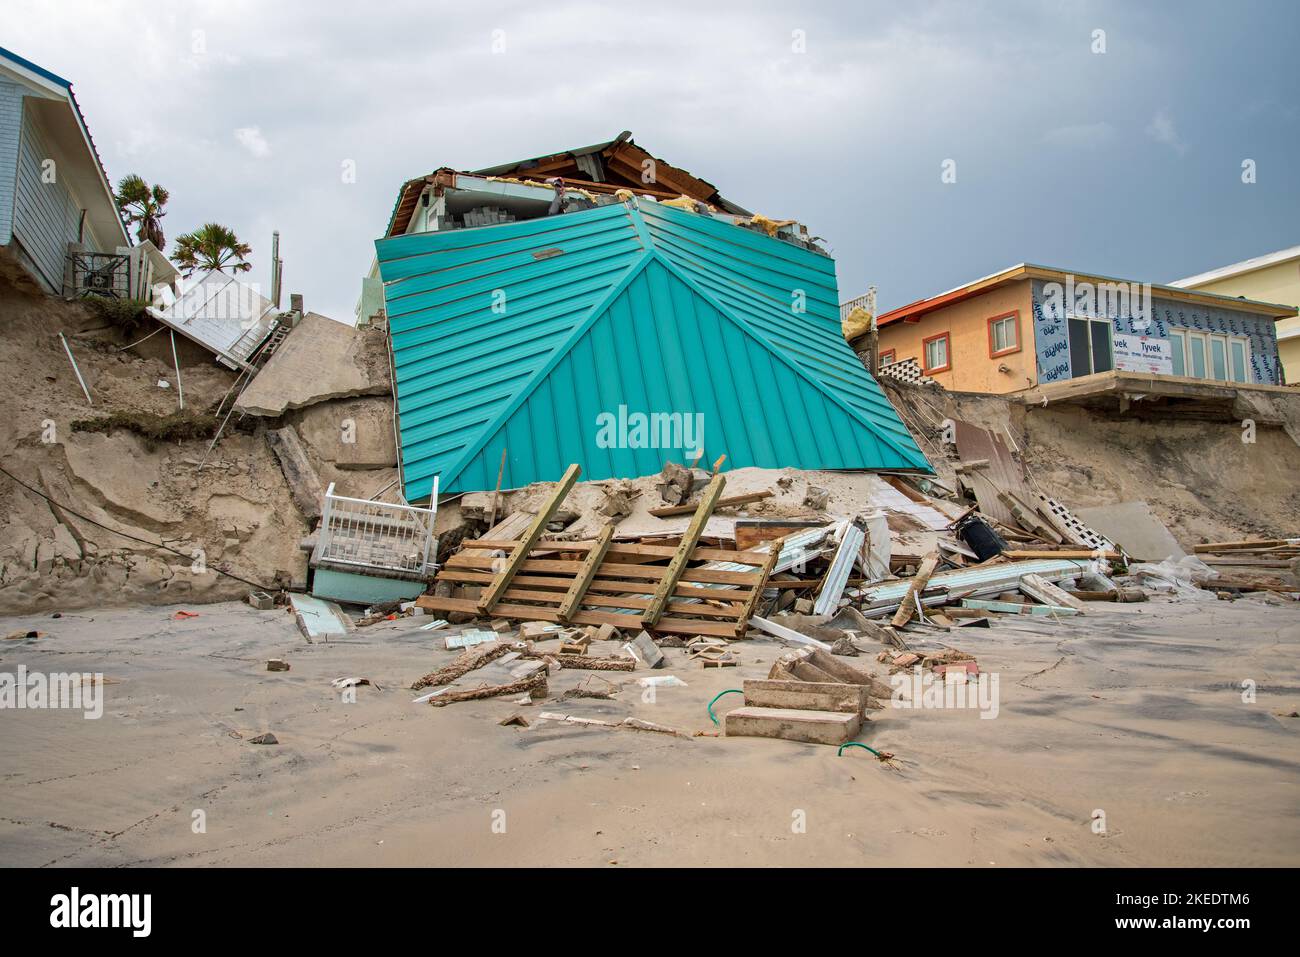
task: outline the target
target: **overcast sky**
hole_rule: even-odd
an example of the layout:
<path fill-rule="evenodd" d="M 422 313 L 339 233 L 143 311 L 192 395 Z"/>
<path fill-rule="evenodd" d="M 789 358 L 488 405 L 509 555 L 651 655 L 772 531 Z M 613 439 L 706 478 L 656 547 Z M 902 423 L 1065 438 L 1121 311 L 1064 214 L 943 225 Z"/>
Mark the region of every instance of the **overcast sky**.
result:
<path fill-rule="evenodd" d="M 715 184 L 727 199 L 775 218 L 799 218 L 836 256 L 842 299 L 877 284 L 882 308 L 897 306 L 1024 260 L 1160 283 L 1300 242 L 1300 87 L 1296 67 L 1300 4 L 1293 2 L 1112 2 L 744 3 L 392 2 L 107 2 L 103 0 L 0 0 L 0 44 L 71 81 L 113 181 L 132 171 L 172 191 L 165 231 L 170 239 L 210 219 L 230 225 L 253 247 L 254 279 L 266 282 L 271 230 L 281 230 L 286 292 L 300 290 L 313 310 L 350 322 L 359 288 L 402 181 L 442 166 L 471 169 L 605 141 L 627 128 L 648 151 Z M 1256 183 L 1242 183 L 1244 160 L 1254 160 Z M 941 181 L 946 160 L 955 161 L 956 183 Z M 348 160 L 355 161 L 356 182 L 343 182 Z"/>

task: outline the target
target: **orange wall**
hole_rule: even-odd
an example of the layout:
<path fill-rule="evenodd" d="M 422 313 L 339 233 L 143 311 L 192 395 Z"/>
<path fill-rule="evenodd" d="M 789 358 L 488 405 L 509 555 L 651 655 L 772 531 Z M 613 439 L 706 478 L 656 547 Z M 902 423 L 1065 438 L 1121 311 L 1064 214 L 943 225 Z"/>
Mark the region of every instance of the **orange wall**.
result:
<path fill-rule="evenodd" d="M 957 391 L 1000 393 L 1020 391 L 1036 384 L 1036 369 L 1033 333 L 1031 283 L 1026 279 L 998 287 L 975 297 L 929 313 L 915 323 L 896 321 L 879 329 L 879 347 L 882 353 L 894 348 L 896 360 L 914 358 L 924 366 L 922 340 L 948 332 L 950 370 L 928 374 L 945 388 Z M 1019 350 L 991 359 L 988 320 L 1012 312 L 1019 313 Z M 1005 366 L 1009 371 L 1000 373 L 999 366 Z"/>

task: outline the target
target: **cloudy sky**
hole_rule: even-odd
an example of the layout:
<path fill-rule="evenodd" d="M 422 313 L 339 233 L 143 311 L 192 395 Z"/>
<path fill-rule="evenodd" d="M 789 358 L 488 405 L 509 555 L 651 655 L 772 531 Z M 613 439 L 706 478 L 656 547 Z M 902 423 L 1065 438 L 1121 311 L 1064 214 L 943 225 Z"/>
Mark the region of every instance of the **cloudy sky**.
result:
<path fill-rule="evenodd" d="M 1024 260 L 1148 281 L 1166 281 L 1300 242 L 1300 85 L 1295 74 L 1300 5 L 1293 2 L 941 2 L 931 3 L 661 2 L 651 5 L 568 2 L 334 2 L 0 0 L 0 44 L 72 81 L 111 178 L 134 172 L 170 188 L 169 238 L 211 219 L 230 225 L 254 248 L 252 278 L 265 282 L 271 231 L 280 229 L 287 291 L 302 291 L 310 308 L 350 322 L 359 287 L 402 181 L 442 165 L 470 169 L 604 141 L 626 128 L 649 151 L 716 184 L 724 196 L 752 210 L 805 222 L 837 258 L 842 299 L 877 284 L 882 308 L 900 305 Z M 1242 163 L 1253 159 L 1256 183 L 1242 183 Z M 346 162 L 355 163 L 355 182 L 343 181 Z"/>

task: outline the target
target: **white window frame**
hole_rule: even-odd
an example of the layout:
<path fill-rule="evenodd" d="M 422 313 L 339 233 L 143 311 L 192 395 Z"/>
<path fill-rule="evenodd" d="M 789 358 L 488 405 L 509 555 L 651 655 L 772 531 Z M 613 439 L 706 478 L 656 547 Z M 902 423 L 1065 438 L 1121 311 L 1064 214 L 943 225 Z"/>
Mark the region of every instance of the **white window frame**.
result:
<path fill-rule="evenodd" d="M 1245 336 L 1183 329 L 1178 329 L 1170 332 L 1171 351 L 1181 355 L 1185 377 L 1214 381 L 1247 384 L 1251 383 L 1251 363 L 1252 351 L 1249 337 Z M 1225 351 L 1225 379 L 1216 379 L 1213 374 L 1213 346 L 1216 342 L 1222 344 Z M 1232 347 L 1234 343 L 1240 343 L 1243 351 L 1242 380 L 1234 377 Z M 1200 377 L 1194 373 L 1192 359 L 1192 343 L 1197 343 L 1203 351 L 1204 369 Z M 1181 335 L 1181 345 L 1175 338 Z"/>
<path fill-rule="evenodd" d="M 1011 314 L 992 320 L 990 324 L 993 338 L 992 347 L 994 357 L 1013 352 L 1019 349 L 1018 330 L 1018 318 L 1016 314 Z M 1008 330 L 1006 342 L 999 346 L 997 342 L 999 328 L 1004 328 Z"/>

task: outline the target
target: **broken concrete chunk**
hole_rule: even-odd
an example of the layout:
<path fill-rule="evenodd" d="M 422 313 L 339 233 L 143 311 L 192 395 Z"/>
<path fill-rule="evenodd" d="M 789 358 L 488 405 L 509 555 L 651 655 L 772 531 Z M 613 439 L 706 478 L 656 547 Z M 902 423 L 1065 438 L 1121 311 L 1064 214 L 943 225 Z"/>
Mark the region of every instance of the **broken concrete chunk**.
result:
<path fill-rule="evenodd" d="M 662 652 L 648 633 L 643 630 L 634 639 L 624 645 L 624 649 L 628 651 L 637 661 L 649 668 L 653 669 L 661 667 L 666 659 Z"/>
<path fill-rule="evenodd" d="M 807 486 L 803 504 L 816 510 L 825 510 L 829 503 L 830 494 L 828 490 L 811 484 Z"/>
<path fill-rule="evenodd" d="M 269 672 L 286 672 L 290 670 L 290 664 L 282 659 L 269 659 L 266 663 L 266 670 Z"/>
<path fill-rule="evenodd" d="M 249 743 L 260 745 L 275 745 L 279 743 L 277 738 L 273 733 L 267 732 L 248 739 Z"/>

